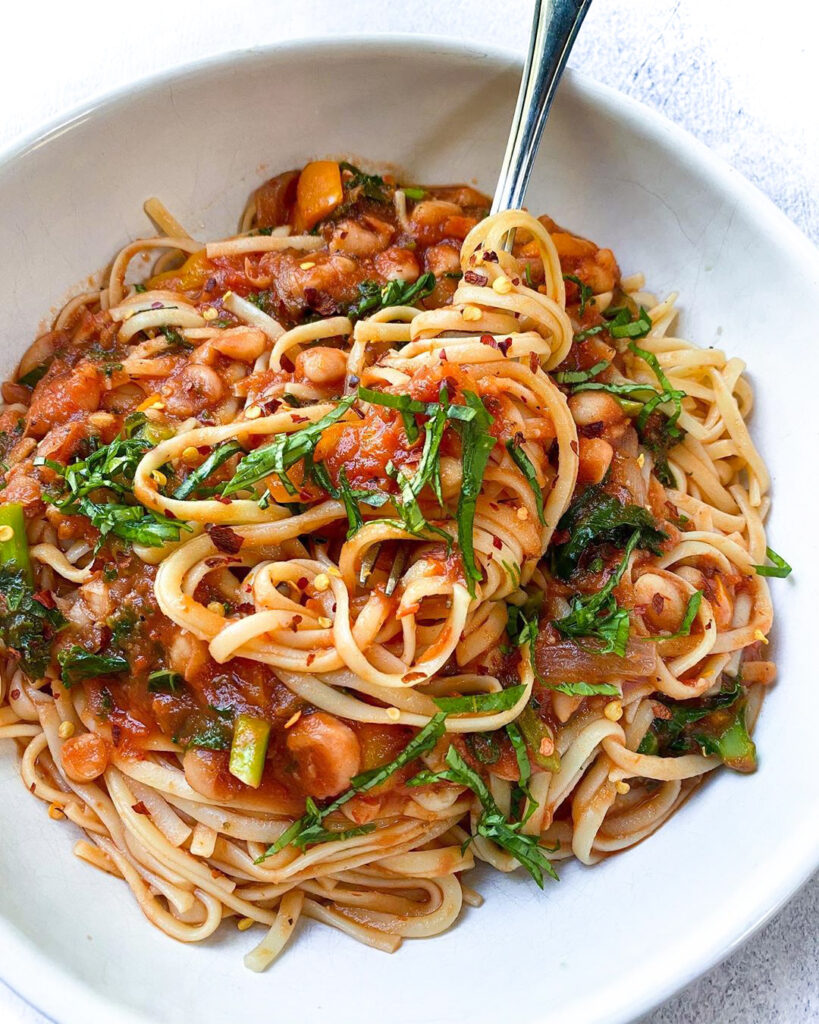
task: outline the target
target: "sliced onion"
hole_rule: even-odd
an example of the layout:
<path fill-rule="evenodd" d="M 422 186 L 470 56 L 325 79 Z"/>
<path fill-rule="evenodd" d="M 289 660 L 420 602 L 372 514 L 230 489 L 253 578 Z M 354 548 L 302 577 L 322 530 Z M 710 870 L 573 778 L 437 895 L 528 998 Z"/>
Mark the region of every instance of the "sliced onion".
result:
<path fill-rule="evenodd" d="M 537 641 L 535 659 L 539 674 L 548 682 L 573 682 L 584 681 L 590 683 L 604 682 L 624 678 L 630 679 L 641 678 L 653 675 L 656 669 L 656 652 L 654 644 L 635 640 L 629 641 L 624 658 L 614 654 L 600 654 L 567 640 L 553 644 Z"/>

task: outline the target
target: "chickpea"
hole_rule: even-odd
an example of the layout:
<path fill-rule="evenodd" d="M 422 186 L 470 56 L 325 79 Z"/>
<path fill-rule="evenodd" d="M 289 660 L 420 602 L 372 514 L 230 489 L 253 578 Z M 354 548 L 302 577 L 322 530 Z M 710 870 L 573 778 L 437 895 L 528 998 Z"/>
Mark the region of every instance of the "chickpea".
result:
<path fill-rule="evenodd" d="M 189 363 L 183 369 L 180 374 L 163 387 L 162 393 L 166 409 L 173 416 L 190 416 L 206 408 L 216 405 L 224 397 L 225 387 L 220 375 L 212 368 L 202 363 Z"/>
<path fill-rule="evenodd" d="M 445 242 L 431 247 L 426 250 L 425 259 L 427 270 L 431 271 L 438 277 L 446 273 L 460 273 L 460 251 L 455 247 Z"/>
<path fill-rule="evenodd" d="M 414 207 L 410 219 L 412 226 L 419 228 L 425 228 L 434 226 L 444 221 L 451 216 L 460 216 L 462 212 L 460 207 L 454 203 L 441 200 L 426 200 L 419 203 Z"/>
<path fill-rule="evenodd" d="M 264 333 L 257 328 L 238 327 L 224 330 L 211 342 L 213 348 L 229 358 L 248 363 L 252 363 L 264 352 L 267 345 L 267 339 Z"/>
<path fill-rule="evenodd" d="M 419 275 L 418 262 L 412 253 L 400 247 L 389 247 L 375 256 L 374 261 L 375 266 L 381 277 L 387 280 L 401 280 L 407 282 L 414 282 Z"/>
<path fill-rule="evenodd" d="M 322 346 L 316 346 L 304 350 L 295 357 L 295 368 L 297 375 L 318 385 L 330 384 L 342 380 L 345 376 L 347 368 L 347 355 L 339 349 Z"/>
<path fill-rule="evenodd" d="M 179 673 L 189 682 L 194 682 L 200 669 L 204 666 L 208 659 L 208 648 L 206 643 L 185 630 L 183 630 L 175 634 L 168 650 L 169 665 L 172 671 Z"/>
<path fill-rule="evenodd" d="M 90 732 L 72 737 L 65 742 L 61 750 L 61 760 L 67 776 L 74 782 L 90 782 L 102 775 L 109 763 L 109 746 L 105 739 L 95 733 Z"/>
<path fill-rule="evenodd" d="M 597 423 L 601 423 L 605 426 L 613 426 L 623 423 L 626 417 L 622 409 L 613 397 L 603 392 L 588 391 L 572 395 L 568 403 L 570 411 L 575 421 L 578 426 L 587 426 Z"/>
<path fill-rule="evenodd" d="M 390 225 L 372 218 L 367 218 L 362 224 L 352 220 L 345 220 L 338 223 L 329 244 L 330 252 L 342 252 L 350 255 L 361 256 L 371 255 L 381 251 L 389 244 L 393 231 Z"/>
<path fill-rule="evenodd" d="M 333 715 L 319 711 L 302 717 L 288 732 L 286 744 L 296 761 L 298 774 L 303 790 L 313 796 L 319 798 L 334 796 L 348 788 L 351 780 L 360 770 L 361 758 L 361 749 L 356 733 Z"/>
<path fill-rule="evenodd" d="M 579 440 L 579 459 L 578 480 L 583 483 L 592 484 L 598 484 L 604 479 L 612 461 L 614 452 L 612 446 L 605 440 L 601 438 L 581 438 Z"/>

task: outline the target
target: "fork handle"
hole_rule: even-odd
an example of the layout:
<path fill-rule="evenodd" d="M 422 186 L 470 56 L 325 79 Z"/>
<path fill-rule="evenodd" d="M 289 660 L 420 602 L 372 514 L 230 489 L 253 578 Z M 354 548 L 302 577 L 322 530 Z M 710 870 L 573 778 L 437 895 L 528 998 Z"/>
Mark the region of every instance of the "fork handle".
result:
<path fill-rule="evenodd" d="M 592 0 L 535 0 L 529 51 L 526 59 L 511 130 L 491 210 L 492 214 L 504 210 L 521 208 L 544 126 L 557 86 L 577 34 Z"/>

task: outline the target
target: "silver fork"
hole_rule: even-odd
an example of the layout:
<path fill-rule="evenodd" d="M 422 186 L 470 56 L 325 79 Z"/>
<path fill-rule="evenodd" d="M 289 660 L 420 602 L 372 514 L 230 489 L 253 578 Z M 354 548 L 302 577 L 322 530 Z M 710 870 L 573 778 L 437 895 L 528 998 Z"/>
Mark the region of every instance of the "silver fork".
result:
<path fill-rule="evenodd" d="M 578 32 L 592 0 L 535 0 L 529 46 L 507 145 L 491 209 L 492 214 L 506 209 L 521 209 L 542 134 L 557 87 Z M 396 587 L 406 561 L 406 550 L 399 545 L 385 587 L 387 595 L 392 594 Z M 373 545 L 363 560 L 359 575 L 360 585 L 366 586 L 379 555 L 380 545 Z M 504 248 L 511 252 L 515 233 L 510 231 L 504 241 Z"/>

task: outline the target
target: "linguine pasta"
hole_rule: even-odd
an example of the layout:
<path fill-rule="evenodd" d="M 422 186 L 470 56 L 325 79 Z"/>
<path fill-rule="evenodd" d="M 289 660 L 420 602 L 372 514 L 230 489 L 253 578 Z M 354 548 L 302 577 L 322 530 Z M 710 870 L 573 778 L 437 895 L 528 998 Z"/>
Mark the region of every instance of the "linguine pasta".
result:
<path fill-rule="evenodd" d="M 612 253 L 521 210 L 486 216 L 484 197 L 467 187 L 403 187 L 345 164 L 320 161 L 267 182 L 249 202 L 237 237 L 205 244 L 190 237 L 156 199 L 145 206 L 161 233 L 123 247 L 100 289 L 73 299 L 24 357 L 0 417 L 5 473 L 0 499 L 0 599 L 3 603 L 0 737 L 17 742 L 23 782 L 50 810 L 83 830 L 76 855 L 127 882 L 147 919 L 179 941 L 202 941 L 227 919 L 264 928 L 245 963 L 260 971 L 279 955 L 303 916 L 325 922 L 378 949 L 394 952 L 404 938 L 440 934 L 481 897 L 465 881 L 478 860 L 506 873 L 524 867 L 539 885 L 569 856 L 590 865 L 647 837 L 720 765 L 746 772 L 757 766 L 750 730 L 775 671 L 765 652 L 773 615 L 766 578 L 789 570 L 765 544 L 770 477 L 747 431 L 753 396 L 740 360 L 676 337 L 674 295 L 660 302 L 620 272 Z M 150 276 L 137 281 L 141 257 L 155 259 Z"/>

